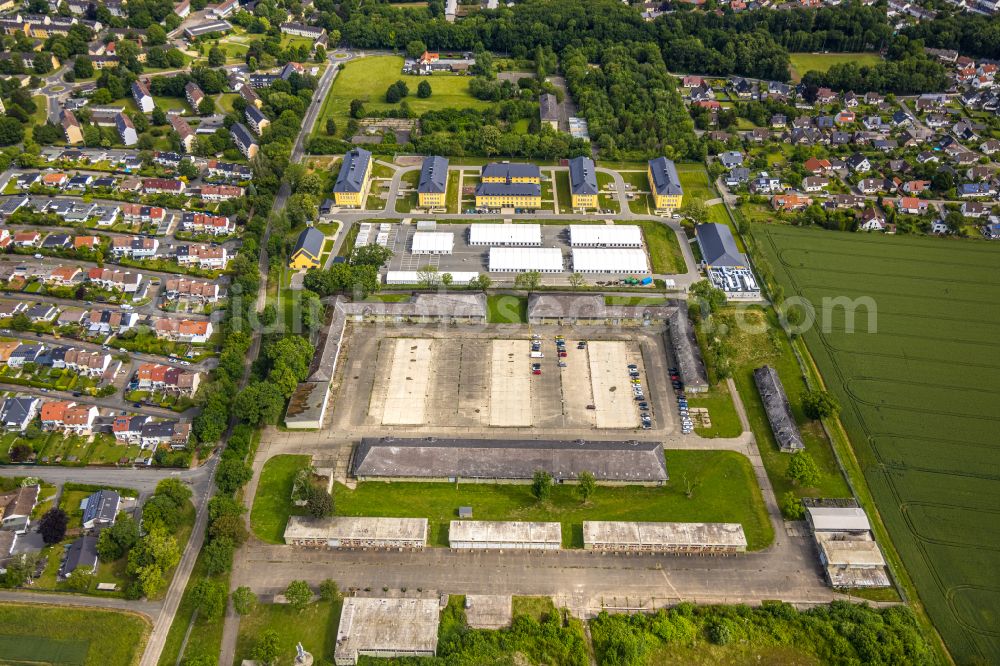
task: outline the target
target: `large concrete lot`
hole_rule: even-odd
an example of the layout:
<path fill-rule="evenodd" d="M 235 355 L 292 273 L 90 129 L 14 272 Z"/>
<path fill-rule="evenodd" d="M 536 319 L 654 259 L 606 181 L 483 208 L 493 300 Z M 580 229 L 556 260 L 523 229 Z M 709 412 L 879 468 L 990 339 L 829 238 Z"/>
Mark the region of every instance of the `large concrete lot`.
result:
<path fill-rule="evenodd" d="M 677 421 L 666 369 L 669 365 L 661 329 L 607 329 L 513 326 L 491 327 L 488 332 L 475 328 L 449 328 L 352 324 L 347 331 L 348 340 L 338 368 L 338 386 L 334 394 L 329 429 L 383 435 L 408 433 L 459 436 L 518 436 L 573 431 L 637 432 L 640 423 L 627 366 L 638 365 L 641 383 L 653 415 L 653 430 L 673 432 Z M 538 335 L 544 358 L 530 358 L 531 335 Z M 565 335 L 568 356 L 559 360 L 554 336 Z M 532 363 L 540 363 L 541 375 L 532 374 Z M 588 342 L 586 350 L 576 348 L 580 339 Z"/>

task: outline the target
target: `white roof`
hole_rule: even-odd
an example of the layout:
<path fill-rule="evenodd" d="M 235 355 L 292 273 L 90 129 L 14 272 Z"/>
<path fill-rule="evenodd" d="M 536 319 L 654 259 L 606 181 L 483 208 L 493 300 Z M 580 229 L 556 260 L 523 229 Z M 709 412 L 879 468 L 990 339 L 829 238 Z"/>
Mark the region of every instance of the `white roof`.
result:
<path fill-rule="evenodd" d="M 419 271 L 387 271 L 385 278 L 385 284 L 396 284 L 415 285 L 421 282 Z M 452 277 L 452 284 L 457 285 L 466 285 L 472 280 L 477 278 L 480 273 L 474 272 L 458 272 L 445 270 L 439 272 L 439 276 L 445 273 L 450 273 Z"/>
<path fill-rule="evenodd" d="M 863 509 L 856 507 L 806 507 L 814 531 L 867 531 L 871 529 L 870 524 Z"/>
<path fill-rule="evenodd" d="M 561 525 L 557 522 L 482 521 L 464 521 L 452 520 L 449 526 L 449 540 L 451 544 L 466 542 L 475 542 L 494 543 L 498 542 L 511 543 L 538 543 L 561 544 Z"/>
<path fill-rule="evenodd" d="M 642 237 L 641 228 L 636 225 L 569 225 L 571 245 L 595 246 L 608 245 L 631 246 L 642 247 Z"/>
<path fill-rule="evenodd" d="M 592 521 L 583 521 L 583 539 L 585 544 L 612 544 L 666 546 L 727 546 L 744 547 L 748 544 L 742 527 L 739 523 L 698 523 L 652 522 Z"/>
<path fill-rule="evenodd" d="M 489 271 L 530 271 L 557 272 L 563 270 L 563 262 L 562 253 L 559 248 L 519 247 L 491 247 L 489 251 Z"/>
<path fill-rule="evenodd" d="M 390 599 L 349 597 L 344 600 L 338 630 L 335 652 L 337 663 L 344 661 L 355 664 L 359 653 L 382 651 L 404 653 L 434 653 L 437 647 L 440 610 L 438 598 L 394 598 Z"/>
<path fill-rule="evenodd" d="M 427 231 L 418 231 L 414 233 L 412 240 L 412 253 L 429 252 L 440 253 L 442 252 L 451 253 L 454 245 L 454 234 L 451 232 Z"/>
<path fill-rule="evenodd" d="M 595 272 L 644 273 L 649 273 L 649 267 L 645 251 L 640 248 L 572 248 L 573 271 L 582 273 Z"/>
<path fill-rule="evenodd" d="M 475 223 L 470 226 L 470 244 L 504 245 L 508 244 L 541 245 L 541 226 L 537 224 L 493 224 Z"/>

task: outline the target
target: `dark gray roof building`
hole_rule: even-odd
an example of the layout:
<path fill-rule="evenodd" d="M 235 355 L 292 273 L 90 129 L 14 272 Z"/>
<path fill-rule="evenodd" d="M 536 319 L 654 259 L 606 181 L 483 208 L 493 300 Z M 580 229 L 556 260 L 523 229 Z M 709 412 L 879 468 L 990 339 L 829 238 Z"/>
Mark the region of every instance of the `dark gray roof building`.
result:
<path fill-rule="evenodd" d="M 654 194 L 663 195 L 682 195 L 683 191 L 674 162 L 663 157 L 651 159 L 648 164 L 653 180 L 655 190 Z"/>
<path fill-rule="evenodd" d="M 781 451 L 786 452 L 795 452 L 805 448 L 802 438 L 791 410 L 789 402 L 780 379 L 775 369 L 766 365 L 754 370 L 754 379 L 763 402 L 773 433 Z"/>
<path fill-rule="evenodd" d="M 363 148 L 355 148 L 345 154 L 333 191 L 338 192 L 362 192 L 365 184 L 364 180 L 373 155 Z"/>
<path fill-rule="evenodd" d="M 98 526 L 108 526 L 114 523 L 120 506 L 121 500 L 119 493 L 112 490 L 100 490 L 90 495 L 87 499 L 82 518 L 82 525 L 86 530 Z"/>
<path fill-rule="evenodd" d="M 510 182 L 516 179 L 531 178 L 531 179 L 540 180 L 540 170 L 537 165 L 526 163 L 496 162 L 484 165 L 481 172 L 481 177 L 483 180 L 492 179 L 501 179 Z"/>
<path fill-rule="evenodd" d="M 705 223 L 695 226 L 696 237 L 705 265 L 711 267 L 748 267 L 749 263 L 745 255 L 739 252 L 734 238 L 728 226 L 717 223 Z"/>
<path fill-rule="evenodd" d="M 509 182 L 482 182 L 476 187 L 475 196 L 521 196 L 525 197 L 540 196 L 541 190 L 540 185 L 535 183 Z"/>
<path fill-rule="evenodd" d="M 436 194 L 445 193 L 447 188 L 448 170 L 448 166 L 449 162 L 446 158 L 438 156 L 432 156 L 424 159 L 421 170 L 418 186 L 418 193 Z"/>
<path fill-rule="evenodd" d="M 569 169 L 570 187 L 572 195 L 594 195 L 598 194 L 598 186 L 596 176 L 596 169 L 594 161 L 588 157 L 581 156 L 569 160 Z"/>
<path fill-rule="evenodd" d="M 85 571 L 93 571 L 97 565 L 97 536 L 86 535 L 79 538 L 72 543 L 59 570 L 59 575 L 64 578 L 70 575 L 78 569 Z"/>
<path fill-rule="evenodd" d="M 540 118 L 543 123 L 558 123 L 560 119 L 559 105 L 556 96 L 550 93 L 543 93 L 539 98 L 540 114 Z"/>
<path fill-rule="evenodd" d="M 668 330 L 681 378 L 688 392 L 706 392 L 708 388 L 707 374 L 693 327 L 685 307 L 678 307 L 675 312 L 668 320 Z"/>
<path fill-rule="evenodd" d="M 624 441 L 605 441 L 505 440 L 364 438 L 354 453 L 351 470 L 358 479 L 401 479 L 406 480 L 451 479 L 465 479 L 530 482 L 535 472 L 540 469 L 549 472 L 556 481 L 574 481 L 582 471 L 590 471 L 599 483 L 616 484 L 646 484 L 661 485 L 669 479 L 661 443 L 656 442 Z"/>
<path fill-rule="evenodd" d="M 294 257 L 300 250 L 304 250 L 311 256 L 318 258 L 322 253 L 322 249 L 325 238 L 324 234 L 314 227 L 306 227 L 300 234 L 296 241 L 296 243 L 290 256 Z"/>

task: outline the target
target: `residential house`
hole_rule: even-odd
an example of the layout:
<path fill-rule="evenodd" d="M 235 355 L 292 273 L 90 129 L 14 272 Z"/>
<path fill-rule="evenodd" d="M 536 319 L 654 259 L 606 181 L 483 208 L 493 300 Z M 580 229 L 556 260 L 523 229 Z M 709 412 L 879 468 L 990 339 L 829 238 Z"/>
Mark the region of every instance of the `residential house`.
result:
<path fill-rule="evenodd" d="M 983 218 L 991 213 L 992 207 L 990 204 L 972 201 L 964 201 L 961 206 L 960 212 L 964 217 L 971 218 Z"/>
<path fill-rule="evenodd" d="M 307 227 L 299 234 L 289 260 L 289 267 L 297 270 L 320 267 L 320 259 L 325 238 L 324 234 L 314 227 Z"/>
<path fill-rule="evenodd" d="M 794 211 L 803 210 L 812 204 L 812 198 L 794 194 L 784 194 L 774 195 L 771 199 L 772 208 L 779 211 Z"/>
<path fill-rule="evenodd" d="M 57 430 L 78 435 L 88 435 L 92 433 L 93 424 L 99 413 L 97 407 L 93 405 L 82 405 L 73 401 L 59 400 L 47 400 L 42 405 L 40 415 L 43 429 L 47 431 Z"/>
<path fill-rule="evenodd" d="M 197 212 L 184 212 L 182 216 L 180 227 L 182 231 L 195 234 L 209 234 L 215 236 L 223 236 L 228 235 L 234 232 L 236 228 L 235 223 L 225 216 L 220 216 Z"/>
<path fill-rule="evenodd" d="M 136 80 L 131 86 L 132 95 L 139 110 L 144 113 L 151 113 L 155 107 L 155 103 L 145 83 L 140 80 Z"/>
<path fill-rule="evenodd" d="M 205 94 L 198 84 L 193 81 L 189 81 L 185 86 L 185 97 L 192 109 L 198 114 L 199 106 L 205 98 Z"/>
<path fill-rule="evenodd" d="M 96 573 L 98 560 L 97 546 L 98 538 L 92 535 L 82 535 L 71 544 L 59 569 L 59 577 L 64 580 L 78 572 L 84 575 Z"/>
<path fill-rule="evenodd" d="M 238 198 L 244 195 L 244 188 L 238 186 L 228 185 L 206 185 L 201 188 L 200 194 L 201 198 L 207 201 L 223 201 Z"/>
<path fill-rule="evenodd" d="M 257 153 L 259 147 L 250 131 L 241 123 L 234 123 L 230 129 L 231 136 L 242 154 L 248 159 L 253 159 Z"/>
<path fill-rule="evenodd" d="M 822 191 L 825 188 L 830 185 L 830 179 L 825 176 L 810 176 L 803 179 L 802 183 L 802 187 L 804 191 L 809 193 Z"/>
<path fill-rule="evenodd" d="M 782 191 L 781 181 L 778 178 L 770 176 L 768 172 L 762 172 L 750 182 L 749 187 L 750 192 L 754 194 L 770 194 Z"/>
<path fill-rule="evenodd" d="M 176 341 L 203 344 L 210 338 L 213 332 L 213 327 L 211 321 L 197 321 L 185 319 L 160 318 L 155 320 L 153 328 L 158 337 Z"/>
<path fill-rule="evenodd" d="M 138 140 L 138 134 L 131 119 L 125 113 L 120 113 L 115 118 L 116 128 L 122 141 L 127 146 L 137 145 Z"/>
<path fill-rule="evenodd" d="M 138 292 L 143 277 L 141 273 L 108 268 L 91 267 L 88 271 L 87 280 L 104 289 L 122 292 L 126 294 L 134 294 Z"/>
<path fill-rule="evenodd" d="M 82 143 L 84 139 L 81 125 L 72 111 L 63 109 L 60 114 L 60 121 L 62 125 L 65 137 L 67 143 L 71 145 Z"/>
<path fill-rule="evenodd" d="M 848 167 L 853 171 L 857 173 L 865 173 L 871 170 L 871 164 L 867 157 L 859 153 L 855 153 L 846 160 Z"/>
<path fill-rule="evenodd" d="M 0 515 L 2 519 L 0 526 L 3 530 L 23 534 L 27 533 L 31 520 L 31 515 L 38 501 L 40 486 L 36 484 L 19 487 L 15 490 L 0 495 Z"/>
<path fill-rule="evenodd" d="M 118 257 L 129 257 L 133 259 L 142 259 L 155 257 L 159 246 L 159 240 L 155 238 L 143 237 L 123 237 L 117 236 L 111 239 L 110 249 L 113 256 Z"/>
<path fill-rule="evenodd" d="M 169 122 L 174 131 L 178 134 L 183 150 L 187 153 L 193 152 L 195 143 L 196 133 L 185 119 L 178 115 L 170 115 Z"/>
<path fill-rule="evenodd" d="M 57 266 L 51 270 L 45 280 L 47 283 L 59 286 L 73 286 L 78 280 L 83 271 L 77 266 Z"/>
<path fill-rule="evenodd" d="M 147 178 L 142 180 L 142 188 L 146 194 L 156 194 L 160 193 L 169 194 L 183 194 L 186 188 L 184 181 L 171 179 L 159 178 Z"/>
<path fill-rule="evenodd" d="M 874 208 L 866 208 L 862 213 L 860 219 L 859 229 L 866 231 L 884 231 L 886 227 L 886 220 L 883 214 L 878 210 Z"/>
<path fill-rule="evenodd" d="M 106 336 L 110 334 L 121 334 L 133 328 L 138 323 L 138 315 L 134 312 L 128 312 L 117 310 L 103 310 L 91 309 L 86 317 L 86 322 L 88 334 L 94 336 Z"/>
<path fill-rule="evenodd" d="M 214 282 L 195 280 L 184 278 L 171 278 L 166 280 L 165 286 L 164 297 L 169 300 L 184 298 L 205 302 L 216 302 L 219 297 L 219 285 Z"/>
<path fill-rule="evenodd" d="M 184 370 L 173 366 L 151 363 L 144 363 L 139 365 L 135 377 L 139 390 L 175 393 L 182 395 L 193 396 L 197 391 L 200 381 L 200 373 Z"/>
<path fill-rule="evenodd" d="M 929 206 L 928 202 L 915 197 L 900 197 L 897 202 L 897 209 L 903 213 L 917 215 L 922 215 L 927 211 Z"/>
<path fill-rule="evenodd" d="M 63 357 L 63 362 L 66 368 L 81 375 L 98 378 L 102 377 L 111 366 L 113 359 L 109 353 L 101 351 L 95 351 L 73 348 L 68 348 Z"/>
<path fill-rule="evenodd" d="M 40 406 L 40 399 L 29 396 L 13 396 L 5 399 L 0 410 L 0 422 L 7 430 L 23 432 L 36 416 Z"/>
<path fill-rule="evenodd" d="M 83 500 L 81 504 L 82 514 L 82 529 L 90 529 L 108 527 L 114 524 L 122 502 L 118 491 L 102 489 L 93 493 Z"/>
<path fill-rule="evenodd" d="M 200 244 L 178 245 L 176 248 L 175 259 L 180 266 L 194 266 L 206 270 L 220 270 L 225 268 L 228 262 L 229 256 L 225 247 Z"/>

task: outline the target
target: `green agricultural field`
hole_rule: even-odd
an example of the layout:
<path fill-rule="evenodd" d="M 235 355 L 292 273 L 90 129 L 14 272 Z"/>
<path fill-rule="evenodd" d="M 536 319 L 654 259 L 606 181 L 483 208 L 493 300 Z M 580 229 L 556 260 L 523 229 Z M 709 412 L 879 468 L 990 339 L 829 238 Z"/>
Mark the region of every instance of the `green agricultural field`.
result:
<path fill-rule="evenodd" d="M 59 666 L 130 666 L 137 661 L 149 631 L 149 623 L 140 616 L 128 613 L 92 609 L 80 610 L 50 606 L 1 603 L 0 611 L 0 662 L 7 664 L 51 664 Z"/>
<path fill-rule="evenodd" d="M 573 485 L 557 485 L 548 502 L 540 503 L 532 496 L 530 484 L 474 484 L 361 482 L 353 491 L 337 483 L 333 494 L 338 515 L 425 517 L 429 520 L 429 543 L 438 546 L 448 546 L 447 523 L 456 518 L 458 506 L 472 506 L 477 520 L 561 521 L 564 547 L 582 548 L 582 521 L 589 520 L 735 522 L 743 524 L 750 550 L 761 549 L 772 542 L 773 532 L 749 461 L 743 455 L 726 451 L 670 451 L 666 452 L 667 469 L 671 479 L 664 487 L 625 486 L 616 487 L 600 486 L 587 505 L 582 504 Z M 692 489 L 691 497 L 687 496 L 687 483 Z"/>
<path fill-rule="evenodd" d="M 832 66 L 837 64 L 854 63 L 860 66 L 869 66 L 882 62 L 882 57 L 876 53 L 790 53 L 790 69 L 793 82 L 798 82 L 806 72 L 811 71 L 825 72 Z"/>
<path fill-rule="evenodd" d="M 401 74 L 404 59 L 400 56 L 373 56 L 346 63 L 338 74 L 329 94 L 324 102 L 320 116 L 314 128 L 314 136 L 325 131 L 326 118 L 333 117 L 339 129 L 346 126 L 351 100 L 362 99 L 367 110 L 383 110 L 395 106 L 385 102 L 385 90 L 399 79 L 405 81 L 411 93 L 406 100 L 417 115 L 433 109 L 454 108 L 487 108 L 491 103 L 475 99 L 468 91 L 469 77 L 453 75 L 415 76 Z M 415 95 L 419 82 L 427 80 L 432 87 L 432 97 L 423 100 Z"/>
<path fill-rule="evenodd" d="M 871 298 L 877 311 L 877 332 L 869 332 L 867 315 L 860 309 L 855 333 L 849 333 L 843 307 L 827 317 L 828 326 L 814 326 L 802 335 L 826 384 L 844 406 L 840 415 L 882 518 L 929 615 L 958 663 L 995 663 L 1000 661 L 1000 585 L 996 573 L 1000 568 L 1000 454 L 997 407 L 999 361 L 995 350 L 1000 321 L 1000 247 L 987 243 L 918 237 L 839 233 L 774 225 L 753 225 L 753 235 L 762 257 L 787 296 L 801 295 L 817 307 L 827 297 Z"/>

